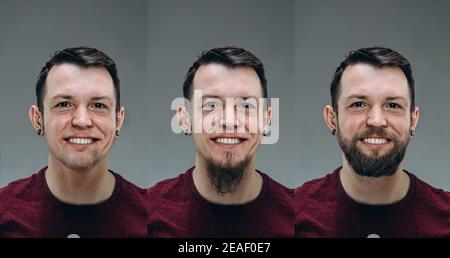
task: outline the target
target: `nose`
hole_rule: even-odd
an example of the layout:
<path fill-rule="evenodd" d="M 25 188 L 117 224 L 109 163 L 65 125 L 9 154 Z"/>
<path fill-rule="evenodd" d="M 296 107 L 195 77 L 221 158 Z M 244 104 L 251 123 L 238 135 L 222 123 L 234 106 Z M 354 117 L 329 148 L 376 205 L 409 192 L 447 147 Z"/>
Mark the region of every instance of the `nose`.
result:
<path fill-rule="evenodd" d="M 367 120 L 367 125 L 371 127 L 386 127 L 387 125 L 386 119 L 383 112 L 382 108 L 376 107 L 372 107 L 370 111 L 369 112 Z"/>
<path fill-rule="evenodd" d="M 227 132 L 234 132 L 234 129 L 238 127 L 239 125 L 238 119 L 236 116 L 235 107 L 234 109 L 234 104 L 230 104 L 232 105 L 226 105 L 226 107 L 223 111 L 224 114 L 220 117 L 219 121 L 219 125 L 226 129 Z"/>
<path fill-rule="evenodd" d="M 72 124 L 75 127 L 83 128 L 90 127 L 93 125 L 92 120 L 88 111 L 86 107 L 80 106 L 78 106 L 73 115 Z"/>

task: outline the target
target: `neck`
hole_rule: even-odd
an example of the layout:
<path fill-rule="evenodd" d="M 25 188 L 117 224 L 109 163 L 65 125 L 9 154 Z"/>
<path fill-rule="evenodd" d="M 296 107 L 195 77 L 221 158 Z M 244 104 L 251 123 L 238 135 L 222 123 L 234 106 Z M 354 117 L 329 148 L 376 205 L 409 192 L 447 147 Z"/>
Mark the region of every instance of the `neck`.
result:
<path fill-rule="evenodd" d="M 49 156 L 48 168 L 45 174 L 45 179 L 51 193 L 59 200 L 65 203 L 79 205 L 88 205 L 97 204 L 107 199 L 112 195 L 115 185 L 115 178 L 113 174 L 107 170 L 106 163 L 108 162 L 101 162 L 94 167 L 84 171 L 76 171 L 69 168 L 54 158 Z"/>
<path fill-rule="evenodd" d="M 193 172 L 193 179 L 195 187 L 201 196 L 211 203 L 226 205 L 234 205 L 247 203 L 257 198 L 262 188 L 263 181 L 262 177 L 255 169 L 255 162 L 253 158 L 249 164 L 239 184 L 233 193 L 220 194 L 216 192 L 211 184 L 208 174 L 206 162 L 197 157 L 194 171 Z"/>
<path fill-rule="evenodd" d="M 408 175 L 403 171 L 401 162 L 394 174 L 390 176 L 372 177 L 366 177 L 358 175 L 351 167 L 344 158 L 343 167 L 340 173 L 340 179 L 343 187 L 348 196 L 354 200 L 360 203 L 372 205 L 385 205 L 394 203 L 399 201 L 405 197 L 409 189 L 410 179 Z"/>

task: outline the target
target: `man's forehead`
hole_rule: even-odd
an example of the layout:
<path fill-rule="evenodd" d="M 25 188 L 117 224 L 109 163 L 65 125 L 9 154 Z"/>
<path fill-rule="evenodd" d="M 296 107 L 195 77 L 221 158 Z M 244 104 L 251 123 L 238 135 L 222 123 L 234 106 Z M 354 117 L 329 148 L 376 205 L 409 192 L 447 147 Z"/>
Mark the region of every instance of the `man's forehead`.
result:
<path fill-rule="evenodd" d="M 98 98 L 107 96 L 113 98 L 114 96 L 114 85 L 111 77 L 105 68 L 95 67 L 82 68 L 71 64 L 63 64 L 53 67 L 50 71 L 46 81 L 45 94 L 48 98 L 53 98 L 57 96 L 70 96 L 73 98 L 79 97 L 88 98 Z"/>
<path fill-rule="evenodd" d="M 340 90 L 340 94 L 343 99 L 358 96 L 391 98 L 400 97 L 409 98 L 409 89 L 406 77 L 400 68 L 396 67 L 388 67 L 378 68 L 364 64 L 350 65 L 344 72 L 341 82 Z"/>
<path fill-rule="evenodd" d="M 109 79 L 112 81 L 112 79 L 108 71 L 105 67 L 99 66 L 91 66 L 83 67 L 73 63 L 63 63 L 61 64 L 57 64 L 52 67 L 48 73 L 47 81 L 52 80 L 63 80 L 72 77 L 80 77 L 78 76 L 87 77 L 94 77 L 101 78 L 106 80 Z"/>
<path fill-rule="evenodd" d="M 233 67 L 233 68 L 218 64 L 208 64 L 200 67 L 195 76 L 193 82 L 193 90 L 201 90 L 203 95 L 210 96 L 214 96 L 222 98 L 228 98 L 226 97 L 235 98 L 240 97 L 244 98 L 253 97 L 257 98 L 262 97 L 262 87 L 258 76 L 253 68 L 249 67 Z"/>

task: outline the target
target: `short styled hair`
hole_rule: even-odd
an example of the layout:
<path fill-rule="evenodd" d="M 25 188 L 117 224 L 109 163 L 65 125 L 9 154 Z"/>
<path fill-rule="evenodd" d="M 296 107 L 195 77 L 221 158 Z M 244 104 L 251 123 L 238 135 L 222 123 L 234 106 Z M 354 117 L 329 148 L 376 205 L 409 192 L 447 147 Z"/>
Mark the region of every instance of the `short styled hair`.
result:
<path fill-rule="evenodd" d="M 333 108 L 337 113 L 338 107 L 337 103 L 340 93 L 340 86 L 341 78 L 347 66 L 361 63 L 368 64 L 377 68 L 390 67 L 397 67 L 401 69 L 406 76 L 409 88 L 411 104 L 411 112 L 413 112 L 415 107 L 415 100 L 414 81 L 411 66 L 407 59 L 399 53 L 389 48 L 381 47 L 371 47 L 367 48 L 363 48 L 356 50 L 350 52 L 340 64 L 337 68 L 333 76 L 330 88 L 331 100 Z"/>
<path fill-rule="evenodd" d="M 67 63 L 74 64 L 83 68 L 92 67 L 104 67 L 109 73 L 113 81 L 116 100 L 116 112 L 118 112 L 120 108 L 120 82 L 115 62 L 108 56 L 104 53 L 94 48 L 86 47 L 76 47 L 55 51 L 50 59 L 41 70 L 39 74 L 35 89 L 36 91 L 37 104 L 40 111 L 43 112 L 43 100 L 45 96 L 46 82 L 48 74 L 53 66 Z"/>
<path fill-rule="evenodd" d="M 185 80 L 183 84 L 183 94 L 185 99 L 190 99 L 192 92 L 192 84 L 196 73 L 200 66 L 209 64 L 214 63 L 220 64 L 230 68 L 241 67 L 250 67 L 254 69 L 258 76 L 260 81 L 263 95 L 264 98 L 267 98 L 267 81 L 265 75 L 264 67 L 262 62 L 254 55 L 250 52 L 244 49 L 230 46 L 226 47 L 216 48 L 202 52 L 198 58 L 189 69 L 186 75 Z"/>

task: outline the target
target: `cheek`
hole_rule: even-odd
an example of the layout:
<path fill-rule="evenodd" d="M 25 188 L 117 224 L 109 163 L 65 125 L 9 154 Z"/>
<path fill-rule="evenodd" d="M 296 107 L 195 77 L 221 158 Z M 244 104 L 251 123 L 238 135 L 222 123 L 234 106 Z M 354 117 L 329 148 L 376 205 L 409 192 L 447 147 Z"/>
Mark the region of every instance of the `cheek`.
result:
<path fill-rule="evenodd" d="M 114 117 L 93 117 L 92 120 L 94 124 L 97 127 L 103 130 L 108 131 L 115 131 L 116 127 L 116 118 Z"/>
<path fill-rule="evenodd" d="M 403 138 L 408 137 L 408 136 L 410 132 L 411 123 L 410 120 L 406 119 L 396 119 L 391 122 L 392 127 L 395 132 Z"/>
<path fill-rule="evenodd" d="M 192 134 L 192 139 L 194 143 L 195 144 L 197 145 L 202 144 L 202 143 L 207 141 L 208 139 L 205 134 Z"/>
<path fill-rule="evenodd" d="M 340 132 L 341 134 L 345 134 L 349 133 L 350 129 L 355 127 L 355 122 L 351 120 L 347 119 L 342 119 L 340 118 L 337 122 L 337 128 Z"/>
<path fill-rule="evenodd" d="M 258 147 L 260 144 L 261 140 L 261 136 L 258 134 L 252 134 L 252 139 L 251 137 L 254 146 Z"/>
<path fill-rule="evenodd" d="M 367 118 L 367 116 L 363 114 L 352 114 L 354 115 L 339 116 L 338 119 L 338 125 L 342 130 L 343 131 L 347 131 L 358 130 L 365 127 L 366 126 Z"/>
<path fill-rule="evenodd" d="M 211 113 L 203 116 L 203 120 L 198 119 L 194 120 L 194 123 L 199 123 L 203 126 L 201 127 L 204 133 L 210 133 L 214 131 L 214 125 L 217 124 L 217 116 L 213 113 Z M 192 124 L 195 125 L 197 124 Z"/>
<path fill-rule="evenodd" d="M 54 133 L 56 133 L 63 130 L 69 123 L 70 125 L 70 117 L 62 115 L 57 115 L 55 116 L 44 116 L 44 122 L 45 130 L 47 131 L 51 131 Z"/>
<path fill-rule="evenodd" d="M 258 115 L 253 113 L 248 113 L 250 114 L 246 114 L 241 121 L 245 121 L 244 122 L 245 127 L 247 127 L 251 129 L 250 132 L 252 133 L 256 133 L 260 130 L 256 130 L 259 129 L 258 124 L 261 123 L 261 125 L 263 121 L 259 121 Z"/>

